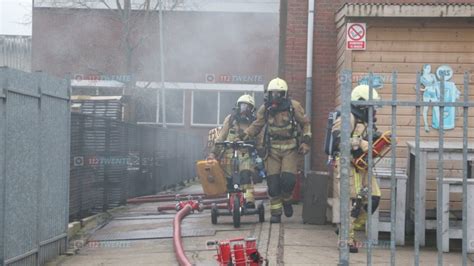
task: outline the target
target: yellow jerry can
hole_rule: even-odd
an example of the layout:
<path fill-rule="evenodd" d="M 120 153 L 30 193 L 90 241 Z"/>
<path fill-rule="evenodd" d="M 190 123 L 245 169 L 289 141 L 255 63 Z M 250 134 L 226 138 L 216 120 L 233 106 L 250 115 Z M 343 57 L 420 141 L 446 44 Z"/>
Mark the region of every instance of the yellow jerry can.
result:
<path fill-rule="evenodd" d="M 221 167 L 217 160 L 201 160 L 196 162 L 196 168 L 197 174 L 204 191 L 205 195 L 215 195 L 222 194 L 227 192 L 227 183 L 224 172 Z"/>

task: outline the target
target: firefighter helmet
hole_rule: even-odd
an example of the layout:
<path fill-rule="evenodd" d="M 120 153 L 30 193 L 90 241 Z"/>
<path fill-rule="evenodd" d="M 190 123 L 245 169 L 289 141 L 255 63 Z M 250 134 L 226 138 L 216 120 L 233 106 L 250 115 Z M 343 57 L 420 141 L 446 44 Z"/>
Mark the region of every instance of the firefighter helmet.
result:
<path fill-rule="evenodd" d="M 237 101 L 237 105 L 239 105 L 241 103 L 245 103 L 251 105 L 253 107 L 255 106 L 255 102 L 254 98 L 251 95 L 245 94 L 241 96 L 240 96 L 238 100 Z"/>
<path fill-rule="evenodd" d="M 285 80 L 281 79 L 277 77 L 269 82 L 267 91 L 269 92 L 274 91 L 285 92 L 286 94 L 288 90 L 288 86 Z"/>
<path fill-rule="evenodd" d="M 352 90 L 351 97 L 351 101 L 368 101 L 369 99 L 369 93 L 370 89 L 368 85 L 358 85 Z M 372 89 L 372 100 L 376 100 L 377 101 L 381 99 L 378 93 L 375 89 Z"/>

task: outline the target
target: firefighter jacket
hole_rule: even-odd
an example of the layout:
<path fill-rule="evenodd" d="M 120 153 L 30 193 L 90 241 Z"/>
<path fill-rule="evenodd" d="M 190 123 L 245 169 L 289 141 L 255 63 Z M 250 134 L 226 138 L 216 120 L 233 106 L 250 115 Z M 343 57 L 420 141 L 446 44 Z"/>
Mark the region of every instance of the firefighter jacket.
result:
<path fill-rule="evenodd" d="M 230 142 L 234 141 L 239 138 L 239 137 L 244 131 L 246 129 L 249 127 L 250 123 L 242 122 L 237 121 L 237 119 L 234 119 L 232 115 L 229 115 L 225 118 L 222 129 L 220 130 L 219 134 L 215 140 L 215 142 L 232 141 Z M 213 153 L 217 154 L 222 151 L 217 147 L 214 144 L 214 148 L 212 150 Z"/>
<path fill-rule="evenodd" d="M 302 132 L 302 142 L 310 145 L 311 133 L 310 121 L 305 115 L 304 110 L 300 103 L 294 100 L 289 100 L 289 106 L 283 110 L 273 110 L 265 105 L 265 104 L 260 107 L 257 113 L 256 120 L 245 130 L 245 134 L 251 136 L 255 136 L 260 133 L 265 126 L 265 141 L 264 145 L 269 145 L 271 149 L 290 150 L 298 147 L 300 127 Z"/>
<path fill-rule="evenodd" d="M 354 156 L 354 151 L 360 150 L 365 153 L 368 149 L 367 124 L 364 122 L 358 119 L 351 113 L 350 115 L 351 119 L 350 124 L 351 122 L 351 127 L 352 131 L 350 137 L 350 141 L 351 145 L 352 151 L 353 158 Z M 337 143 L 340 143 L 341 117 L 339 116 L 335 121 L 332 130 L 335 139 Z"/>

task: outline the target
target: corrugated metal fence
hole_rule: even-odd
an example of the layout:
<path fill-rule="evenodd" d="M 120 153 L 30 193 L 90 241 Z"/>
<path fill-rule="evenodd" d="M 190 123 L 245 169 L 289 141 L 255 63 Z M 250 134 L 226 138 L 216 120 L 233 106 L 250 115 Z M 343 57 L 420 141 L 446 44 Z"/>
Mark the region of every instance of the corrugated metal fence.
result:
<path fill-rule="evenodd" d="M 17 69 L 29 72 L 31 69 L 31 36 L 4 35 L 0 35 L 0 66 L 6 66 Z"/>
<path fill-rule="evenodd" d="M 2 67 L 0 71 L 0 127 L 0 265 L 30 265 L 41 264 L 66 250 L 68 216 L 69 164 L 66 159 L 69 155 L 70 114 L 69 107 L 69 88 L 66 82 L 52 79 L 41 73 L 30 74 Z"/>
<path fill-rule="evenodd" d="M 50 78 L 41 73 L 28 73 L 0 66 L 0 265 L 41 265 L 67 250 L 67 231 L 69 218 L 81 218 L 93 212 L 100 212 L 124 203 L 127 198 L 155 193 L 169 186 L 194 178 L 194 162 L 203 156 L 204 138 L 175 130 L 129 124 L 107 118 L 70 113 L 69 86 L 67 82 Z"/>
<path fill-rule="evenodd" d="M 153 194 L 169 186 L 180 183 L 195 177 L 194 168 L 195 160 L 202 158 L 205 145 L 204 139 L 181 131 L 141 125 L 130 124 L 103 117 L 74 113 L 72 115 L 71 160 L 70 215 L 70 219 L 79 219 L 93 213 L 103 211 L 124 204 L 127 198 Z"/>

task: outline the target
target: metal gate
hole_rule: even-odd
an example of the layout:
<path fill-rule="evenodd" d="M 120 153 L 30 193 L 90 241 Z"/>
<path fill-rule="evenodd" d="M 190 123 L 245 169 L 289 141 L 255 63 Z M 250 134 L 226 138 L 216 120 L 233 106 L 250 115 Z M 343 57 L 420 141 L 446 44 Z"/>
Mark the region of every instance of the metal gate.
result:
<path fill-rule="evenodd" d="M 69 107 L 69 87 L 67 82 L 54 79 L 40 73 L 28 73 L 1 67 L 0 72 L 0 258 L 0 265 L 41 265 L 65 251 L 67 242 L 68 215 L 69 155 L 70 114 Z"/>
<path fill-rule="evenodd" d="M 351 106 L 368 106 L 369 121 L 367 129 L 369 146 L 368 155 L 368 217 L 372 216 L 372 178 L 375 178 L 373 170 L 375 159 L 373 155 L 374 129 L 373 116 L 375 107 L 388 107 L 390 111 L 391 135 L 392 139 L 397 139 L 397 130 L 404 130 L 397 127 L 397 112 L 400 108 L 412 107 L 415 111 L 415 132 L 407 160 L 407 165 L 413 164 L 411 169 L 407 169 L 408 174 L 412 173 L 414 216 L 414 265 L 420 265 L 420 245 L 424 245 L 425 225 L 425 184 L 427 158 L 437 160 L 436 185 L 436 243 L 438 251 L 438 265 L 443 265 L 443 247 L 448 244 L 443 240 L 447 239 L 449 245 L 449 222 L 448 203 L 442 203 L 449 195 L 453 179 L 445 177 L 445 160 L 460 160 L 462 165 L 462 178 L 458 179 L 457 185 L 458 191 L 462 193 L 462 256 L 463 266 L 468 264 L 467 253 L 472 251 L 472 245 L 469 240 L 474 241 L 474 235 L 472 230 L 468 230 L 468 200 L 473 201 L 474 193 L 469 193 L 468 182 L 472 181 L 468 175 L 470 165 L 469 161 L 474 159 L 474 143 L 468 143 L 468 111 L 470 107 L 474 107 L 474 102 L 469 101 L 469 74 L 464 72 L 463 88 L 459 102 L 446 100 L 448 83 L 444 77 L 452 74 L 445 71 L 440 71 L 439 92 L 439 101 L 423 101 L 422 97 L 421 74 L 417 73 L 416 85 L 413 92 L 417 94 L 412 101 L 399 100 L 397 93 L 397 72 L 392 73 L 389 79 L 391 86 L 391 97 L 387 97 L 387 92 L 381 101 L 373 100 L 373 86 L 375 79 L 374 74 L 369 74 L 370 101 L 351 101 L 351 92 L 354 80 L 351 72 L 346 70 L 341 73 L 341 114 L 342 124 L 340 150 L 340 171 L 341 229 L 339 265 L 349 265 L 350 260 L 348 242 L 349 238 L 350 214 L 350 173 L 352 161 L 350 139 L 352 130 L 350 120 Z M 391 265 L 397 265 L 395 258 L 396 253 L 395 238 L 396 234 L 402 234 L 406 232 L 396 232 L 395 221 L 397 194 L 397 184 L 395 179 L 397 164 L 397 144 L 395 140 L 392 145 L 390 156 L 391 187 L 390 192 L 391 203 L 390 208 L 390 248 L 391 252 L 390 261 Z M 431 107 L 435 110 L 439 110 L 438 129 L 439 135 L 436 143 L 426 150 L 420 136 L 422 107 Z M 462 108 L 462 119 L 458 119 L 458 124 L 463 126 L 459 144 L 445 141 L 445 125 L 446 109 L 451 108 Z M 367 265 L 372 265 L 372 253 L 374 245 L 369 237 L 367 243 Z M 371 219 L 367 219 L 368 236 L 372 235 L 373 231 Z M 470 224 L 474 223 L 471 209 L 469 206 Z"/>

